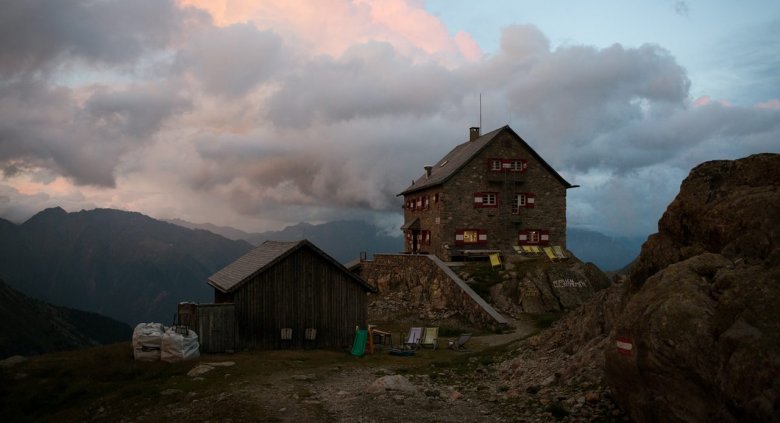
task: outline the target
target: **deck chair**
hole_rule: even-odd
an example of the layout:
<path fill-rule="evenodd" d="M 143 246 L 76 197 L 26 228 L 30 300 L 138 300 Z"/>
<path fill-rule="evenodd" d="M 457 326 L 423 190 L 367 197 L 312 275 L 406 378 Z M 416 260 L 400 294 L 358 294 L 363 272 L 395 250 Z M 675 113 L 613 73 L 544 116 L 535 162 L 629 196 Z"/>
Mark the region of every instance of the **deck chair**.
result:
<path fill-rule="evenodd" d="M 292 328 L 282 328 L 280 332 L 280 347 L 283 348 L 287 347 L 288 349 L 292 344 Z"/>
<path fill-rule="evenodd" d="M 492 268 L 494 268 L 498 267 L 502 269 L 503 269 L 503 267 L 500 256 L 499 254 L 490 254 L 489 257 Z"/>
<path fill-rule="evenodd" d="M 542 249 L 538 246 L 534 245 L 530 247 L 533 253 L 533 254 L 540 255 L 543 253 Z"/>
<path fill-rule="evenodd" d="M 561 259 L 556 255 L 551 247 L 544 247 L 543 249 L 545 253 L 550 260 L 554 262 Z"/>
<path fill-rule="evenodd" d="M 409 331 L 407 336 L 404 342 L 404 346 L 412 349 L 416 349 L 419 347 L 422 336 L 423 328 L 421 327 L 412 327 Z"/>
<path fill-rule="evenodd" d="M 536 253 L 532 248 L 531 246 L 527 245 L 523 245 L 522 248 L 524 254 L 529 255 L 535 255 Z"/>
<path fill-rule="evenodd" d="M 466 342 L 472 337 L 471 333 L 465 333 L 460 335 L 455 339 L 449 341 L 449 348 L 458 351 L 469 351 L 465 346 Z"/>
<path fill-rule="evenodd" d="M 559 259 L 564 260 L 568 259 L 569 258 L 564 251 L 561 246 L 556 245 L 552 247 L 555 254 Z"/>
<path fill-rule="evenodd" d="M 422 338 L 420 342 L 420 346 L 425 347 L 430 347 L 434 350 L 436 350 L 438 343 L 438 335 L 439 327 L 425 327 Z"/>
<path fill-rule="evenodd" d="M 512 247 L 514 251 L 518 254 L 523 255 L 524 253 L 521 247 L 516 245 L 513 245 Z"/>

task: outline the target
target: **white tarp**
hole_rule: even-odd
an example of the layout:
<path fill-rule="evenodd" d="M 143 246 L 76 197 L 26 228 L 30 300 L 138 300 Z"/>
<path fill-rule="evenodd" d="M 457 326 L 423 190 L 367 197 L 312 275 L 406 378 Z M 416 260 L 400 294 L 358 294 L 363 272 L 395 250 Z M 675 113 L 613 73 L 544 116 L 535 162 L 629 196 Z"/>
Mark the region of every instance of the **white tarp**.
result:
<path fill-rule="evenodd" d="M 163 325 L 159 323 L 139 323 L 135 328 L 133 332 L 132 343 L 135 360 L 150 361 L 155 361 L 161 358 L 162 337 L 165 329 Z"/>
<path fill-rule="evenodd" d="M 199 357 L 199 344 L 197 334 L 191 330 L 187 330 L 187 334 L 183 335 L 173 328 L 169 328 L 162 334 L 161 359 L 163 361 L 170 362 L 193 359 Z"/>

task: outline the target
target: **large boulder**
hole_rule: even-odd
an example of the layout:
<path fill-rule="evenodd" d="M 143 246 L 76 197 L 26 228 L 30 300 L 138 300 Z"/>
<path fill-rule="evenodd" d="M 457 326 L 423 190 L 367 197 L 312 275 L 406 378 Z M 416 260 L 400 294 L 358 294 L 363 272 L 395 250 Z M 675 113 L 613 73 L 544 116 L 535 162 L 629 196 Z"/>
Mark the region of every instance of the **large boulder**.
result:
<path fill-rule="evenodd" d="M 680 191 L 660 220 L 658 233 L 650 236 L 643 246 L 640 256 L 632 267 L 630 278 L 636 288 L 642 285 L 646 279 L 669 265 L 705 252 L 716 252 L 732 259 L 738 259 L 777 266 L 780 262 L 780 251 L 778 247 L 780 240 L 780 207 L 777 207 L 780 191 L 780 155 L 766 153 L 732 161 L 723 160 L 707 162 L 695 167 L 683 182 Z"/>
<path fill-rule="evenodd" d="M 665 421 L 780 421 L 780 293 L 780 154 L 761 154 L 739 160 L 709 162 L 696 167 L 682 184 L 680 193 L 659 222 L 659 233 L 648 238 L 624 288 L 618 305 L 623 311 L 610 318 L 612 327 L 605 352 L 605 377 L 618 403 L 638 422 Z"/>
<path fill-rule="evenodd" d="M 610 282 L 607 276 L 593 264 L 582 262 L 571 254 L 571 259 L 552 263 L 542 256 L 529 259 L 518 257 L 509 257 L 508 264 L 509 269 L 504 275 L 503 281 L 491 287 L 488 300 L 501 311 L 510 315 L 517 315 L 525 313 L 536 314 L 571 310 L 585 303 L 599 291 L 609 286 Z"/>

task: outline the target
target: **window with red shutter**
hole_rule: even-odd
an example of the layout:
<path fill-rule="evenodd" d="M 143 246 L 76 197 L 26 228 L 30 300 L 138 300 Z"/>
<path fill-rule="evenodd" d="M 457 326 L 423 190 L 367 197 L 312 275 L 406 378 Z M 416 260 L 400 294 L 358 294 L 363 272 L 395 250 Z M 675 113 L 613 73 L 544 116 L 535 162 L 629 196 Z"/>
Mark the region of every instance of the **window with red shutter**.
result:
<path fill-rule="evenodd" d="M 498 192 L 478 192 L 474 194 L 474 208 L 494 208 L 498 207 Z"/>
<path fill-rule="evenodd" d="M 518 245 L 548 245 L 550 241 L 549 236 L 549 230 L 541 229 L 529 229 L 518 232 Z"/>

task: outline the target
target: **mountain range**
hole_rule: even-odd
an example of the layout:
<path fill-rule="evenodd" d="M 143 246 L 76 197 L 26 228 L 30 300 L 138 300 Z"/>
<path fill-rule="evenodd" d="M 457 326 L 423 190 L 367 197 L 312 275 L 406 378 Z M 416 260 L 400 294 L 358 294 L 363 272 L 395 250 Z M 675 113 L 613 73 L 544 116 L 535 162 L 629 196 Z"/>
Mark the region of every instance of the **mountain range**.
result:
<path fill-rule="evenodd" d="M 403 241 L 400 229 L 397 236 L 384 235 L 377 227 L 362 221 L 337 221 L 316 225 L 305 223 L 289 226 L 280 231 L 273 231 L 257 233 L 250 233 L 231 227 L 214 225 L 209 223 L 199 224 L 177 219 L 167 221 L 186 228 L 207 230 L 233 240 L 245 240 L 256 246 L 267 240 L 289 241 L 307 238 L 342 263 L 359 257 L 359 252 L 378 253 L 398 252 L 403 250 Z M 594 263 L 604 271 L 615 271 L 623 268 L 636 258 L 646 237 L 613 237 L 594 231 L 570 226 L 567 230 L 567 248 L 581 260 Z"/>
<path fill-rule="evenodd" d="M 13 287 L 31 297 L 59 305 L 102 314 L 133 325 L 139 322 L 155 321 L 170 324 L 178 301 L 212 301 L 213 292 L 206 283 L 208 277 L 252 248 L 246 241 L 234 241 L 204 230 L 192 230 L 157 220 L 138 213 L 107 209 L 99 209 L 69 213 L 60 208 L 50 208 L 39 213 L 20 225 L 0 219 L 0 277 Z"/>
<path fill-rule="evenodd" d="M 301 223 L 286 227 L 279 231 L 270 231 L 258 233 L 248 233 L 232 227 L 218 226 L 211 224 L 197 224 L 178 219 L 167 221 L 177 225 L 193 229 L 207 230 L 233 240 L 244 240 L 254 245 L 261 245 L 265 240 L 288 241 L 307 239 L 340 262 L 344 263 L 359 258 L 362 251 L 370 255 L 374 253 L 395 253 L 403 250 L 403 240 L 399 233 L 398 237 L 385 234 L 377 227 L 361 220 L 339 221 L 334 221 L 322 224 Z"/>
<path fill-rule="evenodd" d="M 403 238 L 386 235 L 374 225 L 360 221 L 339 221 L 316 225 L 304 223 L 287 227 L 280 231 L 248 233 L 234 228 L 194 224 L 178 220 L 175 224 L 154 219 L 139 213 L 108 209 L 99 209 L 69 213 L 60 208 L 49 208 L 19 225 L 0 218 L 0 276 L 7 284 L 31 297 L 57 305 L 101 314 L 131 324 L 153 321 L 168 323 L 172 322 L 178 301 L 210 302 L 214 294 L 206 281 L 209 276 L 265 240 L 292 240 L 307 238 L 342 263 L 357 258 L 361 252 L 373 253 L 402 251 Z M 637 256 L 642 239 L 610 238 L 597 232 L 569 228 L 568 248 L 583 260 L 593 262 L 605 270 L 620 269 Z"/>

